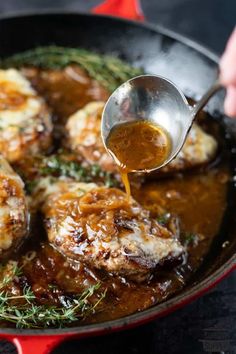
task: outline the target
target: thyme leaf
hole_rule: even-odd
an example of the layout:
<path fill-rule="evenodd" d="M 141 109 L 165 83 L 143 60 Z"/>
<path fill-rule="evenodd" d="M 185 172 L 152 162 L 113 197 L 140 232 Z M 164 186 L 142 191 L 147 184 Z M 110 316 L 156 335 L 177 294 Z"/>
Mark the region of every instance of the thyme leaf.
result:
<path fill-rule="evenodd" d="M 57 155 L 54 155 L 43 159 L 40 169 L 40 173 L 43 175 L 52 175 L 69 177 L 81 182 L 93 182 L 95 177 L 103 180 L 105 185 L 109 187 L 117 186 L 117 182 L 112 173 L 102 170 L 99 166 L 95 164 L 90 166 L 85 167 L 76 161 L 72 161 L 66 160 Z"/>
<path fill-rule="evenodd" d="M 184 241 L 186 246 L 195 244 L 198 240 L 198 236 L 196 234 L 192 233 L 186 233 L 184 236 Z"/>
<path fill-rule="evenodd" d="M 135 68 L 117 58 L 110 56 L 97 54 L 80 48 L 69 48 L 51 45 L 53 46 L 38 47 L 21 53 L 19 53 L 4 59 L 0 60 L 0 64 L 2 68 L 29 66 L 41 67 L 51 69 L 61 69 L 73 63 L 77 64 L 83 68 L 92 78 L 97 80 L 106 88 L 111 92 L 115 90 L 115 88 L 128 79 L 138 75 L 142 74 L 142 69 Z"/>
<path fill-rule="evenodd" d="M 166 226 L 170 220 L 171 216 L 171 214 L 169 213 L 164 213 L 160 215 L 157 218 L 158 223 L 162 225 L 162 226 Z"/>
<path fill-rule="evenodd" d="M 0 320 L 15 324 L 17 328 L 45 328 L 49 326 L 57 327 L 61 327 L 84 318 L 95 311 L 96 308 L 106 295 L 106 291 L 100 294 L 97 294 L 97 300 L 92 302 L 90 298 L 94 296 L 101 284 L 99 283 L 89 287 L 81 294 L 75 298 L 72 298 L 70 302 L 65 306 L 55 306 L 44 304 L 38 304 L 37 299 L 29 285 L 25 286 L 20 294 L 14 295 L 7 290 L 7 286 L 9 282 L 14 280 L 14 278 L 17 274 L 21 274 L 21 269 L 16 266 L 12 271 L 10 276 L 4 278 L 1 285 L 0 298 Z"/>
<path fill-rule="evenodd" d="M 25 189 L 27 193 L 27 194 L 31 194 L 35 188 L 37 186 L 38 182 L 37 180 L 25 180 Z"/>

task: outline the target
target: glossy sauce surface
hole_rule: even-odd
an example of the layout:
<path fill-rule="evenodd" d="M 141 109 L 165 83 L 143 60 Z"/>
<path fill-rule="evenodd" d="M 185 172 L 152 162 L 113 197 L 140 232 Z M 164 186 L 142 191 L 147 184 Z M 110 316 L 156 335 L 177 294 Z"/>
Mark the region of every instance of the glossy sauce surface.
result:
<path fill-rule="evenodd" d="M 127 172 L 143 170 L 150 170 L 161 166 L 166 160 L 168 158 L 171 151 L 171 141 L 167 132 L 162 128 L 146 120 L 141 120 L 139 121 L 129 122 L 120 124 L 113 127 L 107 139 L 106 143 L 109 150 L 122 170 Z"/>
<path fill-rule="evenodd" d="M 112 128 L 106 141 L 107 147 L 110 153 L 113 157 L 119 168 L 123 182 L 125 186 L 127 194 L 130 195 L 130 187 L 128 177 L 128 173 L 134 171 L 148 171 L 160 167 L 169 157 L 171 150 L 171 141 L 167 132 L 162 128 L 146 120 L 138 120 L 140 121 L 129 122 L 116 125 Z"/>

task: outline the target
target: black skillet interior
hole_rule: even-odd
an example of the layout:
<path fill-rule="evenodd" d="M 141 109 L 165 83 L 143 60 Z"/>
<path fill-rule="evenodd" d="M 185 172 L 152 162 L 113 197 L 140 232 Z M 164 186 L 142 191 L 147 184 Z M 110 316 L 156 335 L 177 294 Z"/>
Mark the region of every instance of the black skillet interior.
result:
<path fill-rule="evenodd" d="M 209 51 L 197 45 L 186 39 L 162 29 L 107 17 L 76 14 L 40 14 L 0 19 L 0 56 L 4 57 L 36 46 L 54 44 L 71 47 L 83 47 L 100 53 L 113 54 L 137 66 L 142 66 L 147 73 L 155 73 L 167 77 L 176 83 L 189 98 L 198 99 L 213 82 L 217 75 L 217 58 Z M 229 186 L 228 201 L 228 207 L 225 214 L 221 229 L 203 265 L 194 277 L 194 283 L 198 282 L 215 271 L 236 254 L 236 182 L 232 181 Z M 230 157 L 233 176 L 236 169 L 236 126 L 235 122 L 223 116 L 223 94 L 218 94 L 208 105 L 207 109 L 214 119 L 219 120 L 222 132 L 225 136 Z M 226 241 L 230 241 L 228 247 L 222 249 L 222 244 Z"/>

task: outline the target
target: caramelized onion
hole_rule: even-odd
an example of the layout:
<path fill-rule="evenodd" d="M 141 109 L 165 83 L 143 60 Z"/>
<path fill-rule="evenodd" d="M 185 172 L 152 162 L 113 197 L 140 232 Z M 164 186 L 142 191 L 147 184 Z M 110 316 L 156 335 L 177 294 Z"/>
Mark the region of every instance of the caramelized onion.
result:
<path fill-rule="evenodd" d="M 79 203 L 79 207 L 82 212 L 87 213 L 98 212 L 104 210 L 111 210 L 115 209 L 126 208 L 129 206 L 129 202 L 125 193 L 117 189 L 113 188 L 108 188 L 102 187 L 91 191 L 87 193 L 80 199 Z"/>

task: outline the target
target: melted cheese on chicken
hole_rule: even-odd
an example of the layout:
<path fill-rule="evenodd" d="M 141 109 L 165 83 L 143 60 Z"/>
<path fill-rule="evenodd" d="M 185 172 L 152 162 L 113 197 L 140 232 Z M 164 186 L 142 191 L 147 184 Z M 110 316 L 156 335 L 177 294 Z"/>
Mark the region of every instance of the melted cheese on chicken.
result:
<path fill-rule="evenodd" d="M 24 185 L 21 179 L 12 169 L 6 160 L 0 155 L 0 258 L 4 256 L 9 253 L 12 249 L 16 249 L 22 241 L 27 234 L 28 228 L 28 215 L 26 199 L 24 193 Z"/>
<path fill-rule="evenodd" d="M 40 178 L 34 191 L 32 197 L 30 201 L 31 211 L 36 210 L 42 206 L 46 202 L 47 198 L 53 195 L 60 195 L 63 193 L 77 193 L 77 195 L 82 195 L 92 189 L 98 186 L 94 183 L 86 183 L 74 182 L 69 179 L 65 178 L 59 179 L 54 179 L 50 177 L 43 177 L 45 178 Z"/>
<path fill-rule="evenodd" d="M 101 102 L 92 102 L 88 104 L 82 109 L 77 111 L 76 113 L 69 117 L 66 127 L 68 138 L 68 144 L 71 149 L 77 152 L 83 156 L 87 162 L 92 163 L 90 164 L 96 163 L 100 165 L 105 170 L 114 172 L 117 168 L 111 156 L 107 152 L 104 147 L 101 137 L 101 117 L 102 113 L 105 103 L 100 101 Z"/>
<path fill-rule="evenodd" d="M 0 152 L 11 162 L 15 162 L 22 158 L 27 153 L 36 153 L 49 147 L 51 141 L 50 137 L 52 129 L 51 118 L 48 110 L 42 98 L 40 98 L 32 87 L 29 81 L 18 71 L 14 69 L 10 69 L 6 70 L 0 70 Z"/>
<path fill-rule="evenodd" d="M 172 232 L 150 217 L 149 212 L 145 210 L 133 199 L 128 200 L 125 193 L 115 188 L 96 187 L 92 184 L 60 181 L 53 187 L 51 194 L 47 192 L 47 196 L 44 200 L 42 210 L 45 216 L 45 223 L 48 234 L 49 241 L 67 257 L 84 262 L 97 268 L 123 275 L 137 281 L 146 279 L 156 267 L 162 265 L 166 262 L 178 259 L 184 252 L 184 248 Z"/>
<path fill-rule="evenodd" d="M 160 170 L 163 172 L 167 172 L 178 171 L 193 167 L 199 165 L 205 164 L 213 159 L 217 150 L 218 145 L 216 140 L 210 135 L 203 131 L 201 127 L 195 123 L 194 123 L 189 133 L 185 143 L 183 147 L 175 159 L 171 161 L 172 162 Z"/>

